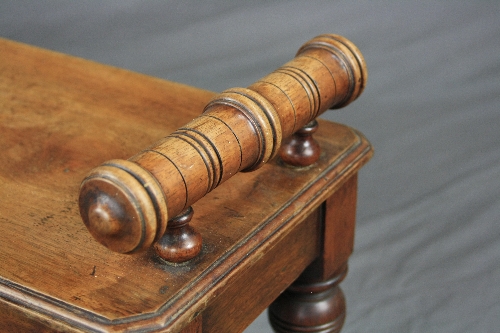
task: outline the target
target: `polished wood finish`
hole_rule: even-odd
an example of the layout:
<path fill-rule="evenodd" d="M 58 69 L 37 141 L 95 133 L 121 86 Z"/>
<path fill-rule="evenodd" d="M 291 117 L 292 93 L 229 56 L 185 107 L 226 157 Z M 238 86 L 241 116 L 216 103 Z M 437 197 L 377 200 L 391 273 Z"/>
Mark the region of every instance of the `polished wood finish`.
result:
<path fill-rule="evenodd" d="M 357 194 L 357 174 L 347 180 L 346 185 L 337 191 L 325 201 L 324 232 L 323 249 L 320 263 L 322 279 L 326 279 L 337 274 L 347 262 L 348 258 L 353 253 Z"/>
<path fill-rule="evenodd" d="M 205 108 L 203 114 L 169 135 L 127 160 L 112 160 L 92 170 L 81 185 L 79 206 L 83 220 L 92 235 L 101 243 L 116 252 L 131 253 L 146 249 L 163 235 L 169 215 L 175 216 L 240 171 L 252 171 L 260 168 L 277 154 L 283 137 L 287 138 L 299 129 L 299 135 L 315 130 L 314 125 L 308 129 L 300 129 L 328 109 L 345 106 L 359 96 L 363 90 L 367 79 L 366 67 L 362 56 L 357 48 L 348 40 L 338 35 L 321 35 L 304 44 L 299 50 L 295 58 L 272 73 L 246 88 L 232 88 L 214 97 Z M 300 140 L 307 148 L 292 152 L 294 164 L 310 165 L 319 157 L 319 146 L 307 140 Z M 291 163 L 292 157 L 286 158 L 290 148 L 282 155 L 287 163 Z"/>
<path fill-rule="evenodd" d="M 346 313 L 345 298 L 343 292 L 338 286 L 345 276 L 347 271 L 347 266 L 345 265 L 332 277 L 325 280 L 317 279 L 317 275 L 310 274 L 311 269 L 307 268 L 305 272 L 283 293 L 273 303 L 268 309 L 270 323 L 275 331 L 281 333 L 297 333 L 301 332 L 322 333 L 339 333 L 344 323 Z"/>
<path fill-rule="evenodd" d="M 314 164 L 319 158 L 321 150 L 319 145 L 312 135 L 318 130 L 318 124 L 316 120 L 313 120 L 293 134 L 290 138 L 284 141 L 280 150 L 279 155 L 282 161 L 289 165 L 297 167 L 305 167 Z"/>
<path fill-rule="evenodd" d="M 166 232 L 154 246 L 157 254 L 168 263 L 181 263 L 192 259 L 198 255 L 202 248 L 202 237 L 193 227 L 189 225 L 194 213 L 192 207 L 188 207 L 184 212 L 169 221 Z"/>
<path fill-rule="evenodd" d="M 195 212 L 190 223 L 204 238 L 200 254 L 188 262 L 177 265 L 167 264 L 156 256 L 153 249 L 131 255 L 116 253 L 96 243 L 81 220 L 77 203 L 80 183 L 94 166 L 113 160 L 123 161 L 197 117 L 216 94 L 209 92 L 0 39 L 0 145 L 3 149 L 0 161 L 0 331 L 11 332 L 114 332 L 125 331 L 160 332 L 239 332 L 246 326 L 311 265 L 326 258 L 338 258 L 333 254 L 324 255 L 327 224 L 346 234 L 351 229 L 335 226 L 336 213 L 330 214 L 328 207 L 336 207 L 335 193 L 341 193 L 372 154 L 371 146 L 360 133 L 346 126 L 320 120 L 315 137 L 323 151 L 317 162 L 309 168 L 291 168 L 275 158 L 254 172 L 236 174 L 192 205 Z M 352 244 L 350 240 L 330 250 L 351 253 L 341 247 Z M 320 264 L 323 272 L 337 265 Z M 119 195 L 132 195 L 123 190 Z"/>
<path fill-rule="evenodd" d="M 335 333 L 340 332 L 346 315 L 345 297 L 339 285 L 347 273 L 347 261 L 353 249 L 357 192 L 357 173 L 348 179 L 341 188 L 334 192 L 323 204 L 321 209 L 323 228 L 320 255 L 301 275 L 269 308 L 269 319 L 276 332 L 294 332 Z"/>

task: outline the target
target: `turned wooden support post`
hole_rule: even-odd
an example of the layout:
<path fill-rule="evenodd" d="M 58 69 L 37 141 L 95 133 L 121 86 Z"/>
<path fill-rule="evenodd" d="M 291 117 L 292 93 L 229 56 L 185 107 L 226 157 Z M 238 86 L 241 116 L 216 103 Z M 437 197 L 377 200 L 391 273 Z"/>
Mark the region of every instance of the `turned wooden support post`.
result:
<path fill-rule="evenodd" d="M 335 333 L 340 332 L 344 322 L 345 316 L 345 298 L 343 292 L 338 286 L 345 276 L 347 271 L 347 265 L 343 265 L 331 278 L 325 280 L 313 273 L 315 269 L 309 268 L 284 292 L 272 303 L 268 310 L 269 320 L 274 330 L 279 333 L 302 332 L 329 333 Z"/>
<path fill-rule="evenodd" d="M 313 120 L 295 133 L 287 140 L 282 145 L 279 155 L 286 164 L 297 167 L 305 167 L 313 164 L 320 158 L 320 147 L 316 140 L 311 136 L 318 130 L 318 121 Z"/>
<path fill-rule="evenodd" d="M 170 263 L 181 263 L 193 258 L 200 253 L 202 246 L 202 238 L 200 234 L 189 225 L 194 213 L 192 207 L 188 207 L 184 212 L 168 221 L 166 232 L 163 235 L 154 245 L 155 250 L 160 257 Z"/>
<path fill-rule="evenodd" d="M 355 217 L 357 194 L 357 174 L 355 174 L 323 204 L 323 222 L 323 242 L 320 256 L 306 269 L 296 281 L 275 300 L 268 310 L 269 319 L 274 330 L 279 333 L 291 332 L 332 333 L 340 333 L 346 314 L 345 298 L 339 284 L 345 277 L 347 273 L 347 261 L 353 250 L 354 242 Z"/>
<path fill-rule="evenodd" d="M 299 50 L 295 58 L 274 72 L 246 88 L 232 88 L 216 96 L 206 107 L 202 115 L 166 137 L 127 160 L 112 160 L 96 168 L 83 180 L 80 190 L 79 206 L 82 219 L 92 235 L 101 243 L 116 252 L 131 253 L 146 249 L 161 238 L 165 231 L 170 218 L 178 215 L 209 192 L 240 171 L 251 171 L 257 169 L 276 155 L 282 143 L 282 138 L 287 138 L 328 109 L 343 107 L 358 97 L 364 89 L 367 76 L 364 60 L 357 48 L 349 41 L 337 35 L 321 35 L 304 44 Z"/>

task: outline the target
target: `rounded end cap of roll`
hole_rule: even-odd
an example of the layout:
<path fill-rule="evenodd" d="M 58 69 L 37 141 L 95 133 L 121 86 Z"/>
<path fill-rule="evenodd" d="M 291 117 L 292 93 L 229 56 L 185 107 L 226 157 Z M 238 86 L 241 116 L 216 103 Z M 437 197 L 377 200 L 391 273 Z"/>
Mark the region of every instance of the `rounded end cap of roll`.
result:
<path fill-rule="evenodd" d="M 120 253 L 133 253 L 146 249 L 163 234 L 166 228 L 167 215 L 166 206 L 163 193 L 156 181 L 148 172 L 133 162 L 121 160 L 112 160 L 92 170 L 82 183 L 80 188 L 79 203 L 80 213 L 84 223 L 91 234 L 97 241 L 111 250 Z"/>
<path fill-rule="evenodd" d="M 365 60 L 359 49 L 349 40 L 343 36 L 332 34 L 323 34 L 312 39 L 302 46 L 296 54 L 299 55 L 307 50 L 317 48 L 326 50 L 343 62 L 349 73 L 349 88 L 348 93 L 343 100 L 330 107 L 332 109 L 336 109 L 341 108 L 349 104 L 360 96 L 366 85 L 368 77 L 368 72 Z"/>

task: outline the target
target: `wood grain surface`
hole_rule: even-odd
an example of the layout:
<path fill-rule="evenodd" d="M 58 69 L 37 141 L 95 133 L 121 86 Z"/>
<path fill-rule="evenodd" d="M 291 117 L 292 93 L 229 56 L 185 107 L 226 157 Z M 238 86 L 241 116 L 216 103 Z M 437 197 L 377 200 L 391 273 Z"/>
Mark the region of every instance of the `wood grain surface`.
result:
<path fill-rule="evenodd" d="M 185 264 L 176 266 L 159 261 L 151 250 L 136 255 L 125 255 L 112 252 L 95 242 L 83 224 L 78 212 L 77 201 L 79 184 L 91 168 L 107 160 L 127 158 L 196 117 L 213 97 L 213 93 L 0 39 L 0 145 L 3 151 L 0 157 L 0 308 L 0 328 L 19 332 L 36 324 L 39 330 L 80 331 L 98 332 L 127 330 L 156 331 L 180 331 L 186 326 L 193 331 L 199 326 L 190 323 L 202 322 L 207 333 L 218 326 L 230 309 L 241 307 L 253 297 L 260 286 L 277 274 L 266 270 L 258 262 L 268 262 L 282 269 L 283 282 L 266 290 L 265 300 L 257 302 L 262 309 L 288 285 L 319 254 L 317 246 L 299 236 L 303 233 L 313 237 L 319 228 L 313 212 L 371 157 L 371 146 L 359 133 L 343 125 L 322 121 L 315 136 L 323 150 L 318 162 L 309 168 L 292 168 L 274 160 L 253 173 L 240 173 L 193 205 L 195 214 L 191 223 L 205 238 L 200 256 Z M 235 332 L 253 319 L 255 313 L 240 310 L 241 324 L 234 324 Z M 245 293 L 247 285 L 256 285 Z"/>

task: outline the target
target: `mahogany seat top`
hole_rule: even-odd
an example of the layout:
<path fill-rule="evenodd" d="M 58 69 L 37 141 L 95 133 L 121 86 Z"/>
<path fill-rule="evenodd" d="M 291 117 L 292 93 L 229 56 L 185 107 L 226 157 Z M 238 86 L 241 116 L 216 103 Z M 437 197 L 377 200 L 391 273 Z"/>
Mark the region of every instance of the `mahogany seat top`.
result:
<path fill-rule="evenodd" d="M 240 173 L 193 205 L 194 217 L 191 223 L 204 237 L 202 253 L 190 262 L 177 266 L 165 264 L 150 251 L 132 255 L 117 254 L 98 244 L 88 232 L 79 215 L 77 202 L 79 186 L 87 171 L 107 160 L 129 157 L 193 119 L 201 112 L 214 93 L 6 40 L 0 40 L 0 187 L 0 313 L 4 313 L 2 320 L 16 322 L 23 316 L 49 322 L 50 327 L 88 331 L 118 330 L 126 326 L 145 331 L 153 331 L 162 325 L 178 331 L 210 305 L 219 294 L 230 295 L 231 285 L 247 273 L 251 280 L 247 281 L 248 296 L 243 296 L 244 302 L 271 302 L 257 290 L 264 282 L 248 268 L 264 257 L 264 264 L 274 268 L 272 262 L 283 260 L 281 270 L 269 276 L 290 275 L 290 282 L 319 254 L 317 236 L 311 228 L 311 246 L 294 246 L 274 252 L 274 246 L 358 170 L 371 157 L 371 146 L 361 134 L 346 126 L 321 120 L 316 137 L 322 149 L 320 160 L 311 167 L 300 169 L 288 167 L 276 159 L 254 172 Z M 290 259 L 266 258 L 268 254 L 285 253 L 294 259 L 292 266 L 283 265 Z M 306 226 L 296 236 L 308 236 Z"/>

